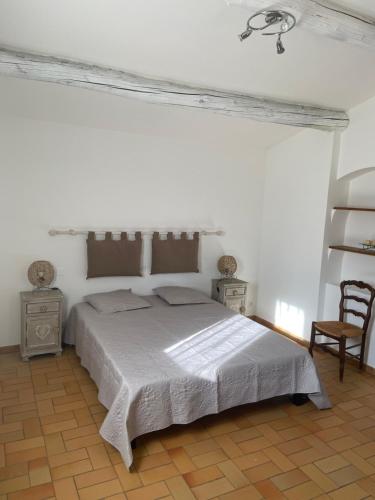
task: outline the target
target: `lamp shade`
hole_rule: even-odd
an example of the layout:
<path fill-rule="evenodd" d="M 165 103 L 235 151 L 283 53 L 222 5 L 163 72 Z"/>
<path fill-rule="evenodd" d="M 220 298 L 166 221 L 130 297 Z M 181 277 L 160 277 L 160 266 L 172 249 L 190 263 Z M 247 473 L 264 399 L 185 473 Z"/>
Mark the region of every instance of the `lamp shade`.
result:
<path fill-rule="evenodd" d="M 237 269 L 237 264 L 236 260 L 233 256 L 223 255 L 218 261 L 218 262 L 217 266 L 220 273 L 226 278 L 232 278 L 235 273 Z"/>

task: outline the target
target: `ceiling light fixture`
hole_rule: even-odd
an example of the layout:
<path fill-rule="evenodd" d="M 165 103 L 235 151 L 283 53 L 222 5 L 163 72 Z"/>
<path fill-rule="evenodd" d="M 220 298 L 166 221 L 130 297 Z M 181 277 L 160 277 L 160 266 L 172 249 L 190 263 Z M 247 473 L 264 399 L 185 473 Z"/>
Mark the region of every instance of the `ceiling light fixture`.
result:
<path fill-rule="evenodd" d="M 296 24 L 296 20 L 295 16 L 288 12 L 280 10 L 263 10 L 265 11 L 260 11 L 251 16 L 248 20 L 246 30 L 239 35 L 239 38 L 241 42 L 245 40 L 255 31 L 261 31 L 271 29 L 260 34 L 268 36 L 277 35 L 277 39 L 276 46 L 278 54 L 284 54 L 285 49 L 281 39 L 281 36 L 293 29 Z"/>

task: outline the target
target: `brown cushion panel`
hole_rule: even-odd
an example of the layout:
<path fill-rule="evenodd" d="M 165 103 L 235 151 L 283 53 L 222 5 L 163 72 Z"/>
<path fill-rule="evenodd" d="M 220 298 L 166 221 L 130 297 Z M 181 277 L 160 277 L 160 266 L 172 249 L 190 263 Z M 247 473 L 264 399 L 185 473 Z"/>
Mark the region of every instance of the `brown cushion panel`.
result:
<path fill-rule="evenodd" d="M 159 233 L 155 232 L 153 236 L 152 245 L 152 265 L 151 274 L 174 273 L 199 273 L 198 264 L 199 232 L 194 233 L 193 239 L 188 239 L 185 232 L 181 233 L 181 239 L 175 239 L 172 232 L 168 233 L 166 240 L 161 240 Z"/>
<path fill-rule="evenodd" d="M 89 232 L 87 242 L 87 278 L 114 276 L 141 276 L 141 269 L 140 271 L 142 244 L 141 233 L 137 232 L 135 236 L 135 240 L 129 240 L 126 233 L 121 233 L 121 240 L 112 240 L 112 232 L 107 232 L 105 236 L 105 240 L 96 240 L 94 232 Z"/>

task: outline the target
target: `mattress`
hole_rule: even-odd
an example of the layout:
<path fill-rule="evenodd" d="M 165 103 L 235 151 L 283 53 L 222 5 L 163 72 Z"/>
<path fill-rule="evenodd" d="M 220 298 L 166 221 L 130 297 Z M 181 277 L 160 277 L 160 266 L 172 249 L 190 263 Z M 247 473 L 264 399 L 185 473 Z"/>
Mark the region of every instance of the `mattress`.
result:
<path fill-rule="evenodd" d="M 107 315 L 98 313 L 86 302 L 72 307 L 63 341 L 74 345 L 82 363 L 98 386 L 98 399 L 109 410 L 100 430 L 101 436 L 119 450 L 127 467 L 133 462 L 131 441 L 139 435 L 165 428 L 173 424 L 187 424 L 209 414 L 215 414 L 232 407 L 287 394 L 306 393 L 319 409 L 330 408 L 330 403 L 324 391 L 312 359 L 306 349 L 249 319 L 230 310 L 215 302 L 209 304 L 170 306 L 156 296 L 150 296 L 151 308 L 123 312 Z"/>

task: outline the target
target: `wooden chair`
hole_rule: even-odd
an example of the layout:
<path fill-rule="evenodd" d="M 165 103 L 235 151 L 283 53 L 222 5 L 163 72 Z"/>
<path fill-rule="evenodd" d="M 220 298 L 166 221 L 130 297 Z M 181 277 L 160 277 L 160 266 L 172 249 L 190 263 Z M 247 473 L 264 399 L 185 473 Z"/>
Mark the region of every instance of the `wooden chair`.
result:
<path fill-rule="evenodd" d="M 363 369 L 366 340 L 366 336 L 371 317 L 372 309 L 375 297 L 375 290 L 372 286 L 361 281 L 343 281 L 340 285 L 341 291 L 340 312 L 339 321 L 332 321 L 312 322 L 311 335 L 309 351 L 311 355 L 315 345 L 319 346 L 323 346 L 339 345 L 340 371 L 340 381 L 343 381 L 345 358 L 346 354 L 354 358 L 359 360 L 359 368 Z M 361 328 L 350 323 L 344 322 L 346 315 L 353 315 L 363 319 L 363 324 Z M 356 287 L 362 290 L 366 290 L 370 292 L 369 299 L 357 296 L 354 291 L 346 291 L 346 287 Z M 346 301 L 353 301 L 366 305 L 366 311 L 362 312 L 346 306 Z M 329 342 L 315 343 L 315 336 L 323 336 L 335 340 L 335 342 Z M 361 342 L 354 345 L 346 346 L 346 342 L 348 338 L 355 338 L 361 336 Z M 360 353 L 354 356 L 349 350 L 360 346 Z"/>

